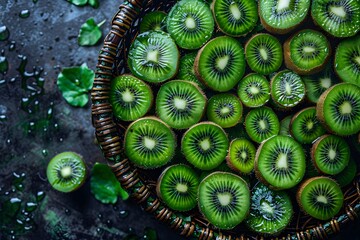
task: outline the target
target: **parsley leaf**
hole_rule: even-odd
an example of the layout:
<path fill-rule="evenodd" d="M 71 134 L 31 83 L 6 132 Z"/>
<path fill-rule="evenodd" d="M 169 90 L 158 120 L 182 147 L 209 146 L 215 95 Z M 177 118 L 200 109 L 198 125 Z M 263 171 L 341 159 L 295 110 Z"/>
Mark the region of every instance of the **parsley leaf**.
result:
<path fill-rule="evenodd" d="M 83 6 L 89 1 L 87 0 L 66 0 L 72 4 L 76 5 L 77 6 Z"/>
<path fill-rule="evenodd" d="M 97 0 L 88 0 L 88 4 L 94 8 L 98 8 L 99 6 L 99 1 Z"/>
<path fill-rule="evenodd" d="M 96 44 L 100 39 L 102 35 L 100 28 L 105 22 L 105 20 L 98 24 L 97 25 L 95 21 L 93 18 L 89 18 L 81 27 L 79 32 L 78 39 L 78 44 L 81 46 L 92 46 Z"/>

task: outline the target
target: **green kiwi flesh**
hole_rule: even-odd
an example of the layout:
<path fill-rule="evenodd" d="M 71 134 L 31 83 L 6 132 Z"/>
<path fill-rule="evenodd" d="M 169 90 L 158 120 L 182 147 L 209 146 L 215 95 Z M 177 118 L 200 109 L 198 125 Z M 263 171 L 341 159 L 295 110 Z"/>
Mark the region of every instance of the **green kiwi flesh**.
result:
<path fill-rule="evenodd" d="M 356 162 L 352 159 L 350 159 L 348 164 L 343 171 L 338 174 L 334 176 L 332 176 L 340 186 L 340 187 L 344 187 L 350 184 L 356 176 L 357 174 L 357 166 Z"/>
<path fill-rule="evenodd" d="M 242 103 L 247 107 L 253 108 L 262 106 L 268 102 L 270 98 L 270 85 L 267 79 L 263 76 L 255 73 L 251 73 L 244 77 L 239 83 L 237 93 Z"/>
<path fill-rule="evenodd" d="M 146 32 L 152 30 L 164 30 L 165 26 L 165 22 L 167 15 L 165 12 L 159 11 L 152 11 L 154 12 L 150 12 L 145 15 L 142 20 L 139 27 L 140 33 Z"/>
<path fill-rule="evenodd" d="M 237 172 L 244 174 L 250 174 L 252 171 L 254 167 L 254 163 L 255 159 L 256 149 L 252 142 L 246 139 L 234 139 L 230 144 L 228 155 L 226 159 L 226 161 L 229 167 Z"/>
<path fill-rule="evenodd" d="M 232 173 L 220 172 L 214 172 L 202 180 L 199 186 L 198 193 L 199 209 L 206 219 L 216 227 L 220 229 L 231 229 L 233 228 L 244 220 L 248 214 L 250 206 L 250 191 L 245 181 L 240 177 Z"/>
<path fill-rule="evenodd" d="M 288 115 L 290 116 L 286 116 L 285 118 L 280 121 L 280 128 L 279 135 L 286 136 L 291 136 L 290 130 L 290 126 L 291 120 L 293 116 L 294 115 Z"/>
<path fill-rule="evenodd" d="M 196 83 L 201 89 L 205 89 L 205 87 L 203 83 L 199 80 L 197 78 L 195 74 L 194 67 L 194 62 L 197 54 L 198 53 L 195 52 L 187 54 L 180 58 L 179 68 L 178 72 L 177 79 L 184 80 Z"/>

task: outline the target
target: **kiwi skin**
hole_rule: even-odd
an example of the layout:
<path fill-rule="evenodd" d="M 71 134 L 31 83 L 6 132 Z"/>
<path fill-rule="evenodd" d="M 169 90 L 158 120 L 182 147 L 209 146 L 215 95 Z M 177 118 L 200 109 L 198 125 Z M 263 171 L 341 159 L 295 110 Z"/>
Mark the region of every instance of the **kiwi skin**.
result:
<path fill-rule="evenodd" d="M 284 61 L 287 68 L 292 70 L 297 73 L 301 75 L 309 75 L 320 72 L 322 70 L 323 70 L 327 63 L 329 61 L 332 54 L 332 49 L 330 44 L 329 41 L 327 42 L 329 51 L 329 53 L 323 63 L 323 64 L 320 65 L 314 68 L 307 70 L 301 69 L 296 66 L 292 61 L 290 55 L 290 43 L 294 36 L 295 36 L 300 32 L 298 32 L 294 34 L 284 42 L 283 49 L 284 57 Z"/>

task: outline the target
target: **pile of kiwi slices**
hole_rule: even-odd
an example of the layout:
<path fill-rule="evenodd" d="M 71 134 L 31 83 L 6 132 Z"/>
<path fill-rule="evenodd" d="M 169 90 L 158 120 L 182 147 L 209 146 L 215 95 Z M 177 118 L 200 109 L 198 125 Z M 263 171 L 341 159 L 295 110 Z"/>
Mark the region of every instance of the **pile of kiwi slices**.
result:
<path fill-rule="evenodd" d="M 124 135 L 124 151 L 127 157 L 144 175 L 156 181 L 156 192 L 161 201 L 174 211 L 194 214 L 198 213 L 216 228 L 226 230 L 236 228 L 247 229 L 262 235 L 277 235 L 291 225 L 295 211 L 310 216 L 318 221 L 329 220 L 335 216 L 344 205 L 344 187 L 351 183 L 357 172 L 357 159 L 359 155 L 360 103 L 360 1 L 345 0 L 180 0 L 175 3 L 171 9 L 149 13 L 140 26 L 141 30 L 129 48 L 127 61 L 130 72 L 116 77 L 112 81 L 109 100 L 113 108 L 114 119 L 127 129 Z"/>

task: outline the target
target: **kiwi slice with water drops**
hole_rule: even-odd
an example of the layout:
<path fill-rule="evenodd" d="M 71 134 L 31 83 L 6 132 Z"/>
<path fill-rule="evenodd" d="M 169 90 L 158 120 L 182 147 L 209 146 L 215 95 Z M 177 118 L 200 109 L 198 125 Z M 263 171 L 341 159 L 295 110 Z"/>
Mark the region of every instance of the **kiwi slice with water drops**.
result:
<path fill-rule="evenodd" d="M 256 25 L 258 20 L 257 5 L 256 1 L 238 0 L 214 0 L 211 6 L 215 20 L 218 26 L 221 31 L 228 35 L 237 37 L 245 35 L 250 32 L 254 29 Z"/>
<path fill-rule="evenodd" d="M 251 201 L 250 214 L 246 220 L 246 224 L 250 230 L 259 233 L 267 235 L 275 235 L 285 229 L 292 219 L 293 213 L 293 209 L 291 200 L 288 194 L 284 191 L 274 191 L 259 182 L 252 190 Z"/>
<path fill-rule="evenodd" d="M 242 77 L 245 71 L 245 66 L 246 66 L 243 48 L 239 42 L 239 41 L 231 37 L 222 36 L 213 39 L 206 44 L 198 53 L 194 64 L 195 72 L 198 78 L 207 86 L 215 91 L 224 92 L 230 90 L 237 84 Z"/>
<path fill-rule="evenodd" d="M 152 11 L 154 12 L 150 12 L 145 15 L 140 23 L 140 28 L 139 26 L 140 33 L 146 32 L 152 30 L 164 30 L 165 26 L 165 22 L 167 15 L 165 12 L 159 11 Z"/>
<path fill-rule="evenodd" d="M 169 34 L 161 31 L 149 31 L 140 34 L 137 36 L 130 47 L 128 58 L 128 65 L 131 72 L 137 77 L 147 82 L 158 83 L 165 81 L 175 76 L 178 70 L 179 54 L 178 49 L 174 41 Z"/>
<path fill-rule="evenodd" d="M 349 83 L 341 83 L 333 86 L 323 93 L 320 98 L 317 105 L 317 117 L 324 125 L 329 131 L 337 135 L 346 136 L 358 133 L 360 130 L 360 87 L 356 85 Z"/>
<path fill-rule="evenodd" d="M 246 182 L 240 177 L 232 173 L 220 172 L 214 172 L 202 180 L 199 186 L 198 193 L 199 209 L 206 219 L 216 227 L 220 229 L 232 229 L 243 221 L 249 213 L 250 203 L 250 191 Z"/>
<path fill-rule="evenodd" d="M 288 33 L 302 23 L 307 15 L 310 7 L 310 0 L 296 0 L 298 1 L 290 0 L 259 0 L 259 14 L 261 22 L 265 29 L 272 33 L 283 34 Z"/>
<path fill-rule="evenodd" d="M 320 172 L 324 174 L 334 175 L 338 174 L 343 171 L 349 162 L 350 156 L 350 148 L 344 139 L 340 137 L 333 135 L 324 135 L 315 142 L 312 147 L 311 151 L 311 155 L 314 165 L 318 170 Z"/>
<path fill-rule="evenodd" d="M 304 83 L 299 75 L 289 70 L 283 70 L 272 77 L 270 84 L 271 88 L 271 95 L 273 100 L 277 107 L 281 109 L 289 109 L 297 105 L 302 102 L 305 97 L 306 92 Z"/>
<path fill-rule="evenodd" d="M 234 127 L 241 119 L 243 111 L 243 106 L 239 99 L 235 95 L 228 93 L 224 93 L 222 94 L 217 94 L 210 98 L 208 102 L 207 109 L 207 116 L 208 120 L 213 122 L 219 125 L 224 128 Z"/>
<path fill-rule="evenodd" d="M 177 79 L 189 81 L 196 83 L 201 89 L 204 89 L 205 87 L 203 83 L 197 79 L 194 69 L 194 63 L 197 53 L 198 52 L 195 52 L 187 54 L 180 58 L 179 68 L 178 72 Z"/>
<path fill-rule="evenodd" d="M 315 23 L 321 27 L 325 31 L 336 37 L 348 37 L 353 36 L 359 31 L 360 27 L 360 2 L 351 0 L 313 0 L 311 7 L 311 15 Z"/>
<path fill-rule="evenodd" d="M 268 102 L 270 98 L 270 85 L 267 79 L 263 76 L 255 73 L 251 73 L 244 77 L 239 83 L 237 92 L 239 97 L 241 101 L 246 107 L 250 107 L 253 108 L 262 106 Z"/>
<path fill-rule="evenodd" d="M 226 161 L 229 167 L 237 172 L 244 174 L 248 174 L 251 173 L 254 167 L 254 162 L 255 158 L 256 150 L 255 146 L 248 140 L 246 139 L 233 139 L 235 140 L 231 141 Z"/>
<path fill-rule="evenodd" d="M 283 53 L 282 46 L 278 39 L 273 36 L 269 34 L 264 33 L 260 33 L 251 37 L 246 43 L 245 48 L 246 59 L 249 66 L 252 70 L 260 74 L 267 75 L 274 72 L 278 70 L 282 64 L 283 60 Z"/>
<path fill-rule="evenodd" d="M 340 186 L 340 187 L 344 187 L 350 184 L 356 176 L 357 174 L 357 166 L 356 162 L 352 159 L 350 159 L 348 164 L 343 171 L 336 175 L 332 176 Z"/>
<path fill-rule="evenodd" d="M 119 119 L 125 121 L 132 121 L 144 116 L 150 109 L 152 105 L 153 101 L 153 94 L 151 88 L 145 83 L 139 79 L 131 75 L 125 74 L 112 79 L 109 96 L 109 100 L 113 110 L 114 116 Z"/>
<path fill-rule="evenodd" d="M 269 138 L 278 134 L 280 129 L 280 124 L 277 116 L 275 112 L 271 108 L 267 107 L 259 107 L 261 108 L 256 108 L 250 111 L 247 115 L 245 119 L 245 123 L 244 123 L 246 131 L 250 138 L 255 142 L 260 143 L 265 140 Z"/>
<path fill-rule="evenodd" d="M 337 46 L 334 63 L 335 67 L 335 70 L 337 74 L 344 82 L 348 82 L 360 86 L 360 35 L 355 36 L 355 37 L 344 40 Z"/>
<path fill-rule="evenodd" d="M 52 187 L 58 191 L 63 192 L 70 192 L 74 191 L 83 185 L 86 179 L 86 166 L 81 156 L 74 152 L 64 152 L 59 154 L 58 154 L 52 158 L 48 164 L 46 174 L 47 174 L 47 178 Z"/>
<path fill-rule="evenodd" d="M 291 120 L 293 116 L 294 115 L 291 115 L 287 116 L 280 121 L 280 128 L 279 135 L 286 136 L 291 136 L 290 131 L 290 126 Z"/>
<path fill-rule="evenodd" d="M 344 198 L 342 191 L 338 184 L 333 179 L 326 177 L 321 176 L 317 177 L 311 178 L 302 183 L 298 191 L 297 195 L 297 199 L 298 203 L 304 212 L 317 219 L 322 220 L 328 220 L 335 216 L 340 210 L 343 204 Z"/>
<path fill-rule="evenodd" d="M 293 137 L 299 142 L 303 144 L 310 144 L 315 140 L 324 134 L 325 134 L 326 130 L 325 130 L 316 116 L 316 108 L 314 107 L 309 107 L 300 111 L 294 115 L 291 121 L 290 126 L 290 132 Z"/>
<path fill-rule="evenodd" d="M 299 184 L 304 176 L 306 167 L 304 150 L 300 144 L 292 138 L 288 136 L 279 136 L 279 135 L 271 138 L 261 143 L 261 144 L 257 151 L 255 159 L 255 169 L 256 177 L 271 188 L 276 190 L 289 189 Z"/>
<path fill-rule="evenodd" d="M 181 0 L 174 5 L 170 11 L 167 18 L 167 30 L 171 35 L 178 45 L 180 47 L 186 49 L 198 49 L 203 45 L 211 38 L 214 28 L 214 20 L 210 8 L 207 4 L 202 1 L 198 0 Z"/>
<path fill-rule="evenodd" d="M 176 138 L 169 126 L 159 119 L 154 117 L 145 117 L 135 121 L 129 125 L 125 133 L 124 142 L 125 153 L 131 162 L 140 168 L 147 169 L 154 169 L 163 166 L 169 162 L 174 155 L 176 146 Z"/>
<path fill-rule="evenodd" d="M 203 170 L 210 170 L 215 168 L 221 164 L 226 158 L 227 152 L 229 145 L 229 141 L 225 132 L 220 126 L 214 123 L 210 122 L 200 122 L 202 123 L 195 124 L 184 133 L 181 143 L 181 148 L 184 155 L 187 160 L 193 165 L 197 168 Z"/>
<path fill-rule="evenodd" d="M 299 74 L 305 75 L 309 75 L 318 72 L 322 70 L 330 58 L 331 54 L 331 47 L 329 42 L 325 36 L 321 33 L 317 31 L 310 29 L 305 29 L 298 32 L 288 39 L 284 44 L 284 58 L 286 67 L 294 71 Z"/>
<path fill-rule="evenodd" d="M 166 83 L 162 85 L 158 92 L 156 100 L 156 112 L 160 119 L 167 123 L 171 127 L 177 129 L 185 129 L 200 121 L 205 111 L 205 107 L 207 99 L 205 95 L 199 87 L 194 83 L 182 80 L 174 80 Z"/>
<path fill-rule="evenodd" d="M 157 182 L 156 189 L 157 193 L 164 203 L 170 208 L 174 210 L 181 211 L 188 211 L 194 208 L 197 204 L 197 193 L 199 182 L 199 178 L 195 171 L 191 167 L 181 164 L 177 165 L 173 165 L 168 167 L 163 171 L 159 177 Z"/>

